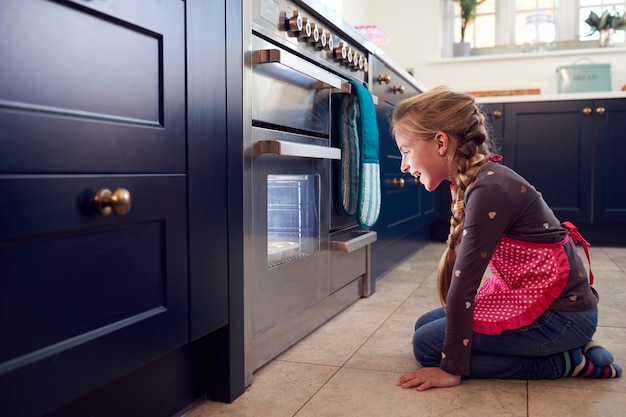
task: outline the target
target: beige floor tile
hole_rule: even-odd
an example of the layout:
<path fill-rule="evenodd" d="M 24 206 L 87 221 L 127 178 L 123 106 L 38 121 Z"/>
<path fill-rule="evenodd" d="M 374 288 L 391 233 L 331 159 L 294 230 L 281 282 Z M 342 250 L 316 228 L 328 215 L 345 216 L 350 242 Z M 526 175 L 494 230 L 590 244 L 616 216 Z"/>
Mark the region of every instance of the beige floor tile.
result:
<path fill-rule="evenodd" d="M 295 417 L 350 417 L 354 416 L 363 417 L 415 417 L 444 416 L 449 417 L 526 416 L 526 384 L 513 384 L 499 381 L 483 380 L 464 381 L 460 386 L 443 389 L 433 389 L 421 392 L 411 389 L 402 389 L 396 386 L 398 373 L 356 369 L 342 368 L 298 413 Z"/>
<path fill-rule="evenodd" d="M 342 366 L 366 341 L 383 323 L 390 314 L 371 311 L 346 310 L 331 320 L 322 327 L 301 341 L 279 356 L 280 360 L 337 366 Z"/>
<path fill-rule="evenodd" d="M 440 244 L 434 244 L 430 243 L 414 255 L 398 266 L 384 277 L 384 281 L 400 281 L 421 283 L 426 277 L 433 273 L 437 269 L 440 257 L 446 245 Z"/>
<path fill-rule="evenodd" d="M 626 248 L 618 248 L 607 247 L 603 248 L 603 251 L 610 260 L 624 271 L 626 271 Z"/>
<path fill-rule="evenodd" d="M 369 297 L 360 299 L 348 308 L 346 311 L 353 312 L 370 312 L 383 313 L 389 315 L 395 312 L 398 307 L 408 298 L 419 285 L 419 283 L 414 283 L 391 281 L 381 280 L 376 285 L 376 292 Z"/>
<path fill-rule="evenodd" d="M 331 378 L 338 368 L 327 366 L 293 363 L 275 360 L 256 372 L 251 386 L 231 404 L 207 401 L 191 412 L 185 417 L 206 417 L 221 416 L 244 417 L 284 417 L 293 416 L 311 396 Z"/>
<path fill-rule="evenodd" d="M 437 279 L 435 274 L 432 274 L 417 288 L 397 310 L 395 314 L 399 314 L 410 315 L 413 319 L 413 324 L 420 315 L 437 308 L 442 307 L 437 293 L 436 282 Z"/>
<path fill-rule="evenodd" d="M 399 375 L 417 369 L 419 365 L 414 358 L 412 348 L 412 330 L 414 323 L 413 317 L 403 315 L 395 314 L 388 319 L 367 341 L 350 359 L 345 366 L 349 368 L 355 368 L 397 372 Z"/>
<path fill-rule="evenodd" d="M 626 328 L 626 279 L 619 280 L 613 279 L 611 283 L 605 282 L 601 284 L 597 278 L 598 283 L 595 285 L 600 297 L 600 302 L 598 306 L 599 326 Z"/>
<path fill-rule="evenodd" d="M 529 398 L 528 405 L 528 417 L 571 417 L 575 416 L 586 417 L 623 417 L 626 413 L 626 394 L 601 390 L 590 390 L 583 386 L 576 388 L 556 388 L 546 389 L 542 384 L 529 384 L 528 394 Z"/>

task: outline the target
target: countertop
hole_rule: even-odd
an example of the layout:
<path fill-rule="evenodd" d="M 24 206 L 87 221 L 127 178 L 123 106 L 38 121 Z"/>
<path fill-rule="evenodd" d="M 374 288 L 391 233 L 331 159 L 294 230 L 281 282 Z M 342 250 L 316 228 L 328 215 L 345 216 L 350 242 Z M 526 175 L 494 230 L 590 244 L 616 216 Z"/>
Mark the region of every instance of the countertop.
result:
<path fill-rule="evenodd" d="M 626 91 L 611 91 L 609 92 L 597 92 L 575 93 L 549 94 L 518 95 L 516 96 L 500 96 L 482 97 L 476 98 L 476 103 L 500 103 L 523 102 L 555 101 L 574 100 L 607 99 L 626 99 Z"/>

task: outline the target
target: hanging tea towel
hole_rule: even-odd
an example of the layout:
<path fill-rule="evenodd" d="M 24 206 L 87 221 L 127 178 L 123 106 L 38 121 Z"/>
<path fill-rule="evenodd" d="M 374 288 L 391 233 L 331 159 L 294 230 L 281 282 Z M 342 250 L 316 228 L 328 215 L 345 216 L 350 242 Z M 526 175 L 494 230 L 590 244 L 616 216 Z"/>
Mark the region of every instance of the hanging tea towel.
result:
<path fill-rule="evenodd" d="M 359 135 L 361 152 L 360 157 L 359 200 L 357 212 L 357 219 L 360 226 L 366 229 L 373 227 L 379 216 L 381 200 L 379 155 L 379 139 L 376 115 L 373 99 L 369 90 L 363 85 L 357 82 L 350 81 L 352 88 L 358 99 L 359 111 L 358 123 L 357 123 Z"/>
<path fill-rule="evenodd" d="M 351 216 L 356 215 L 358 206 L 359 189 L 360 179 L 360 154 L 357 121 L 359 108 L 357 97 L 351 94 L 342 94 L 339 112 L 339 134 L 341 154 L 339 177 L 340 206 L 342 211 L 346 214 Z"/>

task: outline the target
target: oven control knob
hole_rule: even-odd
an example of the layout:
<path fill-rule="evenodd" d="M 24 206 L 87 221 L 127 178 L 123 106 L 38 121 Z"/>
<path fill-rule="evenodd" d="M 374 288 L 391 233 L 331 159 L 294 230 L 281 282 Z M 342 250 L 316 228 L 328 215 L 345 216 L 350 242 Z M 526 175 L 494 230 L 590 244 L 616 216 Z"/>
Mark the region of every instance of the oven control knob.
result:
<path fill-rule="evenodd" d="M 312 45 L 316 45 L 319 41 L 319 31 L 316 24 L 311 22 L 310 26 L 311 28 L 311 32 L 307 40 L 307 42 L 311 44 Z"/>
<path fill-rule="evenodd" d="M 322 28 L 317 26 L 316 31 L 318 35 L 317 34 L 317 39 L 315 44 L 316 48 L 320 49 L 320 50 L 325 48 L 327 44 L 327 35 L 326 31 Z"/>
<path fill-rule="evenodd" d="M 312 30 L 311 25 L 311 24 L 306 17 L 303 17 L 302 20 L 303 26 L 302 28 L 297 35 L 298 40 L 303 41 L 307 41 L 311 35 Z"/>
<path fill-rule="evenodd" d="M 293 16 L 287 20 L 286 25 L 287 30 L 290 36 L 297 36 L 302 31 L 304 23 L 302 18 L 297 10 L 293 10 Z"/>
<path fill-rule="evenodd" d="M 364 67 L 366 61 L 363 55 L 359 55 L 359 57 L 358 64 L 357 64 L 359 69 L 362 70 Z"/>
<path fill-rule="evenodd" d="M 347 52 L 346 56 L 344 60 L 344 64 L 349 67 L 351 67 L 352 66 L 355 53 L 351 48 L 347 48 Z"/>
<path fill-rule="evenodd" d="M 366 57 L 364 57 L 363 60 L 363 70 L 366 72 L 368 72 L 369 68 L 368 63 L 368 61 Z"/>
<path fill-rule="evenodd" d="M 343 42 L 339 42 L 338 46 L 334 49 L 334 58 L 338 61 L 342 61 L 347 60 L 348 48 Z"/>
<path fill-rule="evenodd" d="M 329 32 L 326 33 L 327 41 L 327 48 L 329 51 L 333 51 L 334 49 L 334 42 L 331 34 Z"/>
<path fill-rule="evenodd" d="M 352 69 L 358 69 L 358 65 L 359 59 L 361 55 L 357 52 L 353 52 L 352 59 L 352 60 L 350 63 L 351 70 Z"/>

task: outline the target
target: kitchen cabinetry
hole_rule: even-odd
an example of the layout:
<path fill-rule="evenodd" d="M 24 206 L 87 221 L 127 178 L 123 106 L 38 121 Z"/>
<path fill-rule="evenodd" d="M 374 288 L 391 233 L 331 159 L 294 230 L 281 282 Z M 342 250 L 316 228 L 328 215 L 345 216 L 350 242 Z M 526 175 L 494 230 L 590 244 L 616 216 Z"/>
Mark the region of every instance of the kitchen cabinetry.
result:
<path fill-rule="evenodd" d="M 626 126 L 626 100 L 581 100 L 552 102 L 510 103 L 505 104 L 504 138 L 505 160 L 522 175 L 526 177 L 541 193 L 560 219 L 577 222 L 626 222 L 626 189 L 620 180 L 626 173 L 626 168 L 621 160 L 626 151 L 626 146 L 620 138 Z"/>
<path fill-rule="evenodd" d="M 223 37 L 220 47 L 202 54 L 190 53 L 188 81 L 195 88 L 188 105 L 186 94 L 186 8 L 192 7 L 204 17 L 211 16 L 207 6 L 196 7 L 197 1 L 168 1 L 108 2 L 27 0 L 0 4 L 0 178 L 0 332 L 0 414 L 16 416 L 43 415 L 88 395 L 100 398 L 102 404 L 132 400 L 132 389 L 144 388 L 136 395 L 160 406 L 180 394 L 186 403 L 170 402 L 156 414 L 150 412 L 153 406 L 144 402 L 138 414 L 172 415 L 204 392 L 207 375 L 194 376 L 194 391 L 190 390 L 189 362 L 208 355 L 211 348 L 206 339 L 191 350 L 188 345 L 228 323 L 226 259 L 226 185 L 224 92 L 217 91 L 209 76 L 225 77 L 225 67 L 199 68 L 218 53 L 225 55 Z M 188 35 L 189 46 L 207 45 L 213 37 L 203 28 Z M 172 358 L 180 369 L 166 375 L 181 388 L 173 390 L 161 379 L 176 366 L 162 366 L 164 356 Z M 221 25 L 211 26 L 223 34 L 224 16 L 212 12 Z M 206 372 L 206 363 L 199 361 L 194 366 Z M 209 134 L 215 134 L 221 142 L 211 143 Z M 188 234 L 188 221 L 192 222 L 194 233 Z M 132 403 L 125 403 L 124 410 L 134 409 Z M 194 27 L 212 27 L 204 21 Z M 112 388 L 111 384 L 122 379 L 124 383 Z M 187 158 L 188 147 L 195 157 Z M 111 200 L 104 189 L 112 190 Z"/>
<path fill-rule="evenodd" d="M 500 123 L 503 137 L 503 163 L 512 167 L 538 189 L 557 216 L 563 221 L 569 220 L 591 231 L 591 225 L 626 224 L 626 186 L 622 180 L 626 175 L 626 166 L 623 162 L 623 157 L 626 153 L 626 145 L 622 139 L 626 123 L 626 99 L 600 99 L 595 100 L 572 100 L 488 104 L 489 115 L 501 111 L 501 117 L 493 119 L 497 131 Z"/>
<path fill-rule="evenodd" d="M 502 151 L 504 122 L 504 104 L 500 103 L 492 103 L 480 105 L 481 111 L 486 117 L 486 123 L 490 139 L 498 151 Z"/>
<path fill-rule="evenodd" d="M 372 91 L 378 100 L 376 110 L 379 133 L 379 154 L 381 174 L 381 209 L 379 218 L 374 228 L 378 236 L 372 252 L 372 266 L 374 277 L 380 277 L 419 248 L 421 242 L 429 239 L 428 225 L 437 218 L 437 195 L 426 191 L 419 181 L 409 174 L 400 172 L 401 156 L 390 131 L 390 119 L 394 106 L 403 99 L 419 93 L 418 89 L 404 77 L 389 67 L 383 62 L 372 56 Z"/>

